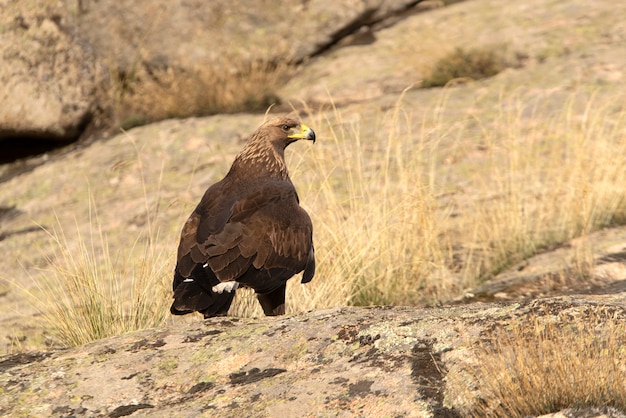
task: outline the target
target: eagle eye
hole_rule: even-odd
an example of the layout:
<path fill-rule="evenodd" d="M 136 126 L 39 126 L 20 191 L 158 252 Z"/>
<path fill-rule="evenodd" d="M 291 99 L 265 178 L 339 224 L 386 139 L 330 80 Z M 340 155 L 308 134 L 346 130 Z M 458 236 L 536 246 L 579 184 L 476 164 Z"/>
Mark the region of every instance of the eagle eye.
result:
<path fill-rule="evenodd" d="M 291 128 L 292 127 L 286 124 L 282 126 L 282 130 L 286 132 L 290 130 Z"/>

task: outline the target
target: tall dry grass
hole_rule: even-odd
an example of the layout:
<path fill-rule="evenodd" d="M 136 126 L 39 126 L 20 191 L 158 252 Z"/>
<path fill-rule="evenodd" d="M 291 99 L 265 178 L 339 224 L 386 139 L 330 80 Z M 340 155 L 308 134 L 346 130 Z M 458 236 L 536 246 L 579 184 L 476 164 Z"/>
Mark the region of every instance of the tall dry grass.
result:
<path fill-rule="evenodd" d="M 168 309 L 171 298 L 172 253 L 162 243 L 170 241 L 169 237 L 160 237 L 160 227 L 156 221 L 160 209 L 158 205 L 163 173 L 162 166 L 156 186 L 155 196 L 149 194 L 139 149 L 133 141 L 138 165 L 138 175 L 143 191 L 143 205 L 142 224 L 133 233 L 129 228 L 106 230 L 99 216 L 99 204 L 90 186 L 88 192 L 88 220 L 74 218 L 75 229 L 67 228 L 67 219 L 62 220 L 56 215 L 56 225 L 50 228 L 42 227 L 49 237 L 47 247 L 40 250 L 48 267 L 36 279 L 36 288 L 32 291 L 27 291 L 33 304 L 40 312 L 49 329 L 54 344 L 65 346 L 77 346 L 100 339 L 135 331 L 162 326 L 171 318 Z M 116 244 L 110 245 L 111 237 Z"/>
<path fill-rule="evenodd" d="M 63 346 L 76 346 L 100 339 L 139 330 L 161 326 L 170 318 L 164 302 L 170 298 L 171 265 L 169 255 L 157 246 L 158 234 L 137 237 L 128 248 L 120 248 L 113 251 L 109 245 L 106 232 L 102 230 L 95 208 L 89 221 L 90 229 L 86 236 L 77 226 L 75 231 L 68 231 L 61 228 L 46 230 L 53 245 L 53 254 L 47 256 L 48 270 L 38 280 L 38 291 L 33 303 L 41 312 L 56 343 Z"/>
<path fill-rule="evenodd" d="M 110 73 L 108 87 L 104 93 L 109 98 L 111 116 L 121 128 L 125 129 L 164 119 L 248 111 L 260 111 L 279 102 L 276 92 L 294 71 L 288 63 L 274 63 L 262 60 L 250 61 L 235 58 L 231 59 L 224 58 L 211 64 L 188 69 L 171 67 L 153 70 L 149 72 L 144 68 L 137 66 L 131 74 L 120 75 L 113 70 Z"/>
<path fill-rule="evenodd" d="M 437 191 L 429 178 L 432 155 L 429 150 L 430 145 L 421 133 L 412 131 L 411 116 L 398 105 L 395 110 L 382 117 L 380 130 L 375 140 L 362 130 L 359 123 L 343 121 L 340 112 L 335 112 L 333 124 L 328 126 L 331 136 L 321 152 L 315 159 L 313 168 L 307 168 L 307 172 L 323 173 L 315 184 L 310 182 L 302 200 L 310 207 L 316 229 L 317 250 L 319 265 L 318 276 L 328 282 L 327 291 L 336 295 L 333 300 L 338 304 L 366 305 L 379 304 L 410 304 L 423 300 L 420 295 L 427 294 L 434 299 L 439 297 L 446 285 L 445 263 L 450 253 L 439 238 L 441 225 L 446 223 L 447 211 L 440 208 L 436 198 Z M 328 294 L 320 300 L 330 300 Z"/>
<path fill-rule="evenodd" d="M 510 102 L 507 111 L 501 113 L 493 124 L 483 129 L 480 139 L 486 148 L 483 166 L 475 175 L 476 199 L 467 206 L 469 215 L 466 228 L 473 231 L 475 245 L 479 246 L 480 254 L 474 261 L 479 279 L 488 277 L 548 246 L 582 236 L 612 224 L 624 223 L 626 187 L 626 112 L 616 111 L 612 103 L 602 103 L 596 99 L 580 100 L 573 97 L 561 108 L 546 118 L 543 107 L 531 108 L 517 100 Z"/>
<path fill-rule="evenodd" d="M 580 102 L 573 96 L 566 104 L 549 112 L 540 105 L 531 108 L 521 98 L 501 99 L 498 113 L 479 112 L 460 119 L 449 118 L 445 99 L 435 110 L 424 112 L 410 107 L 407 97 L 401 97 L 391 110 L 373 115 L 374 120 L 347 119 L 339 108 L 331 112 L 312 111 L 303 119 L 318 132 L 320 139 L 315 146 L 293 145 L 288 149 L 288 164 L 302 203 L 312 216 L 318 268 L 314 282 L 302 286 L 297 277 L 289 281 L 287 309 L 292 313 L 338 305 L 430 305 L 448 301 L 504 269 L 546 247 L 624 221 L 624 199 L 626 184 L 626 113 L 592 99 Z M 96 239 L 106 249 L 106 234 L 101 234 L 95 222 L 89 237 L 78 237 L 79 247 L 74 249 L 62 231 L 51 232 L 61 251 L 54 281 L 67 281 L 65 295 L 51 293 L 48 301 L 63 301 L 55 321 L 86 330 L 75 317 L 63 317 L 69 306 L 76 306 L 71 315 L 84 316 L 86 306 L 108 306 L 88 298 L 105 296 L 133 309 L 141 305 L 141 294 L 129 287 L 105 288 L 108 278 L 119 276 L 163 284 L 158 293 L 148 297 L 160 310 L 151 313 L 155 322 L 138 325 L 142 327 L 160 324 L 170 303 L 169 282 L 172 265 L 161 266 L 153 260 L 173 260 L 169 255 L 152 254 L 150 249 L 158 237 L 138 242 L 125 258 L 106 253 L 104 265 L 94 257 L 89 243 Z M 252 292 L 240 291 L 230 313 L 239 316 L 257 316 L 262 314 Z M 133 316 L 117 306 L 109 314 L 85 320 L 100 322 L 110 335 L 130 328 L 115 325 Z M 79 284 L 87 299 L 73 299 Z M 138 268 L 155 268 L 159 271 L 130 273 Z M 93 282 L 93 289 L 83 285 L 84 277 Z M 94 328 L 93 336 L 106 335 Z"/>
<path fill-rule="evenodd" d="M 570 407 L 610 406 L 626 411 L 626 335 L 623 318 L 607 309 L 603 311 L 591 311 L 586 317 L 570 318 L 541 317 L 536 315 L 515 321 L 506 328 L 499 329 L 491 336 L 475 346 L 476 365 L 472 373 L 474 382 L 479 382 L 476 393 L 467 393 L 467 406 L 463 416 L 490 417 L 518 417 L 542 415 Z"/>
<path fill-rule="evenodd" d="M 540 106 L 530 108 L 520 98 L 502 99 L 499 113 L 483 119 L 477 116 L 454 122 L 454 133 L 450 129 L 451 121 L 433 112 L 419 117 L 401 99 L 393 110 L 381 115 L 374 131 L 364 128 L 361 121 L 343 121 L 341 112 L 309 115 L 310 123 L 325 134 L 316 149 L 292 146 L 290 165 L 293 179 L 300 191 L 302 203 L 313 216 L 318 267 L 315 281 L 305 289 L 293 280 L 290 303 L 294 312 L 323 306 L 349 304 L 425 305 L 448 301 L 513 264 L 545 248 L 611 225 L 624 223 L 626 187 L 626 112 L 594 100 L 579 100 L 574 96 L 560 108 L 553 109 L 551 114 Z M 590 257 L 583 250 L 579 266 L 590 265 Z"/>

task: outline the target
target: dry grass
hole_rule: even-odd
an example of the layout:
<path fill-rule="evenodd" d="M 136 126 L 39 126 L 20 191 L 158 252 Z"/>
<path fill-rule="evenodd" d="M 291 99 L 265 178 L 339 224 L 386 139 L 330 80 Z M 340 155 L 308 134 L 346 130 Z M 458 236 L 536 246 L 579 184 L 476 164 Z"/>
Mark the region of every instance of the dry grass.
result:
<path fill-rule="evenodd" d="M 156 249 L 157 234 L 137 238 L 130 248 L 121 249 L 116 253 L 111 253 L 106 234 L 102 229 L 96 212 L 90 220 L 91 229 L 88 236 L 84 237 L 77 226 L 74 236 L 68 236 L 68 231 L 54 229 L 47 232 L 55 247 L 53 255 L 48 257 L 49 270 L 38 283 L 39 295 L 34 302 L 48 323 L 54 339 L 63 346 L 76 346 L 107 337 L 163 325 L 169 317 L 169 312 L 164 307 L 164 301 L 170 298 L 170 275 L 169 256 Z"/>
<path fill-rule="evenodd" d="M 500 104 L 504 111 L 487 120 L 468 119 L 455 127 L 459 130 L 450 138 L 449 121 L 428 114 L 420 122 L 400 105 L 380 118 L 375 132 L 363 132 L 359 122 L 345 122 L 338 110 L 331 119 L 322 114 L 309 116 L 310 124 L 326 134 L 317 149 L 292 147 L 289 164 L 303 204 L 313 216 L 318 264 L 316 279 L 304 289 L 293 279 L 290 301 L 292 312 L 333 305 L 356 304 L 422 305 L 448 301 L 507 267 L 547 247 L 624 221 L 626 188 L 626 114 L 599 105 L 593 99 L 582 106 L 573 99 L 550 117 L 535 117 L 542 109 L 530 111 L 515 100 Z M 591 261 L 588 252 L 580 252 L 580 279 L 587 278 Z M 425 120 L 436 120 L 433 126 Z"/>
<path fill-rule="evenodd" d="M 489 129 L 484 129 L 479 139 L 485 146 L 482 171 L 478 171 L 477 198 L 468 208 L 470 214 L 466 227 L 474 228 L 476 238 L 467 241 L 479 246 L 481 255 L 475 262 L 480 276 L 487 277 L 547 246 L 581 236 L 609 225 L 624 222 L 626 187 L 626 143 L 624 139 L 626 132 L 626 113 L 613 111 L 610 103 L 602 104 L 592 99 L 582 103 L 573 99 L 551 117 L 540 117 L 541 109 L 524 109 L 521 103 L 512 103 L 510 112 L 501 115 Z M 530 112 L 528 117 L 521 116 L 526 112 Z"/>
<path fill-rule="evenodd" d="M 306 168 L 306 172 L 323 174 L 304 193 L 303 202 L 310 207 L 316 229 L 316 252 L 319 262 L 318 277 L 327 282 L 326 289 L 328 293 L 319 300 L 332 300 L 337 304 L 369 305 L 380 304 L 412 304 L 425 301 L 422 295 L 428 295 L 428 300 L 438 299 L 446 285 L 445 261 L 450 254 L 439 238 L 441 225 L 446 223 L 447 210 L 440 210 L 433 184 L 429 179 L 430 155 L 425 137 L 411 131 L 410 116 L 398 106 L 394 111 L 382 117 L 380 132 L 375 133 L 379 140 L 374 140 L 362 131 L 358 123 L 344 122 L 339 112 L 335 112 L 333 124 L 327 121 L 330 134 L 329 142 L 313 162 L 313 167 Z"/>
<path fill-rule="evenodd" d="M 506 47 L 502 45 L 493 45 L 470 49 L 457 48 L 452 52 L 438 60 L 428 76 L 423 79 L 421 87 L 438 87 L 470 81 L 478 80 L 494 76 L 506 68 L 511 67 L 518 66 L 519 64 L 507 56 Z"/>
<path fill-rule="evenodd" d="M 394 109 L 378 115 L 377 122 L 342 119 L 342 112 L 311 112 L 305 119 L 324 139 L 313 147 L 294 145 L 288 150 L 288 163 L 302 203 L 313 217 L 318 268 L 315 281 L 301 286 L 297 277 L 288 282 L 288 313 L 339 305 L 430 305 L 454 299 L 487 278 L 547 246 L 580 237 L 605 226 L 624 221 L 624 199 L 626 192 L 626 114 L 591 100 L 582 104 L 574 99 L 548 116 L 543 108 L 527 109 L 521 100 L 502 100 L 499 113 L 452 121 L 445 118 L 445 103 L 435 112 L 418 116 L 406 108 L 401 97 Z M 52 293 L 45 302 L 62 301 L 56 321 L 85 329 L 75 317 L 62 318 L 69 306 L 76 306 L 70 315 L 84 316 L 85 306 L 99 306 L 88 297 L 105 297 L 131 308 L 139 306 L 140 294 L 128 287 L 103 288 L 114 276 L 137 280 L 138 288 L 147 287 L 142 280 L 170 282 L 172 256 L 149 253 L 157 237 L 152 235 L 121 258 L 116 254 L 105 254 L 106 263 L 95 257 L 90 242 L 100 240 L 98 247 L 107 250 L 106 237 L 95 223 L 88 238 L 78 237 L 79 245 L 66 238 L 63 231 L 52 232 L 61 254 L 52 261 L 56 281 L 68 283 L 64 296 Z M 230 314 L 238 316 L 262 315 L 251 292 L 239 292 Z M 150 301 L 156 301 L 152 324 L 160 324 L 170 303 L 169 284 L 165 283 Z M 93 316 L 111 336 L 128 328 L 115 328 L 120 319 L 135 315 L 107 307 L 111 316 Z M 136 267 L 154 268 L 144 260 L 170 260 L 170 265 L 157 267 L 158 271 L 136 272 Z M 587 274 L 588 254 L 581 254 L 581 279 Z M 81 285 L 87 299 L 72 299 Z M 106 335 L 94 329 L 93 336 Z"/>
<path fill-rule="evenodd" d="M 110 81 L 106 94 L 111 105 L 112 117 L 121 128 L 126 129 L 163 119 L 247 111 L 258 111 L 278 102 L 275 92 L 288 78 L 292 70 L 288 64 L 276 64 L 264 61 L 248 62 L 235 58 L 188 70 L 171 67 L 153 70 L 149 72 L 144 68 L 137 68 L 129 74 L 120 74 L 112 70 L 109 77 Z"/>
<path fill-rule="evenodd" d="M 588 315 L 568 318 L 533 316 L 515 322 L 503 329 L 499 329 L 489 338 L 478 345 L 473 381 L 477 383 L 477 393 L 468 394 L 467 400 L 471 403 L 464 415 L 482 417 L 517 417 L 542 415 L 571 407 L 600 406 L 611 406 L 626 411 L 626 330 L 624 326 L 624 318 L 608 310 L 589 311 Z"/>
<path fill-rule="evenodd" d="M 27 291 L 29 298 L 47 323 L 55 345 L 66 346 L 77 346 L 103 338 L 164 325 L 170 318 L 168 308 L 171 297 L 171 254 L 168 247 L 162 245 L 170 239 L 160 236 L 156 220 L 159 214 L 158 204 L 163 173 L 162 166 L 157 183 L 156 198 L 153 202 L 148 195 L 147 186 L 139 150 L 133 142 L 137 158 L 138 168 L 137 176 L 143 190 L 143 211 L 141 224 L 133 234 L 127 226 L 121 232 L 121 237 L 113 236 L 117 231 L 106 231 L 98 214 L 98 203 L 92 190 L 88 186 L 88 219 L 74 219 L 75 231 L 64 229 L 62 220 L 56 215 L 56 227 L 42 228 L 47 233 L 49 246 L 40 249 L 47 266 L 36 278 L 36 291 Z M 117 245 L 110 245 L 109 237 L 114 237 Z M 89 222 L 87 228 L 81 227 L 85 221 Z"/>

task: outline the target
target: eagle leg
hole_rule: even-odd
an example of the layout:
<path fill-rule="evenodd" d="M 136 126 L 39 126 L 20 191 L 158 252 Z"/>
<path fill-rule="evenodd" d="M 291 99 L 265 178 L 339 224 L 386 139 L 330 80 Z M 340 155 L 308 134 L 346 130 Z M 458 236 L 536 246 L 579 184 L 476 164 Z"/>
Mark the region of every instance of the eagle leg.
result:
<path fill-rule="evenodd" d="M 261 293 L 257 294 L 257 298 L 262 307 L 264 312 L 266 316 L 270 316 L 285 315 L 285 301 L 286 283 L 285 283 L 275 290 L 268 293 Z"/>

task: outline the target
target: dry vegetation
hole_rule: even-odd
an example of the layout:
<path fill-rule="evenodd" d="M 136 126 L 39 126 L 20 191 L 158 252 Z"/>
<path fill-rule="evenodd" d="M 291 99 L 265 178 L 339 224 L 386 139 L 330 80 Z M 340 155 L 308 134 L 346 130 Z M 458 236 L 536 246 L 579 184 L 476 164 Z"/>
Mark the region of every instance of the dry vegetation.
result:
<path fill-rule="evenodd" d="M 288 64 L 277 64 L 263 61 L 249 62 L 225 59 L 210 66 L 199 67 L 189 70 L 166 67 L 149 72 L 144 68 L 137 67 L 127 74 L 111 69 L 103 94 L 113 123 L 125 129 L 164 119 L 246 111 L 260 111 L 279 101 L 274 93 L 293 71 Z"/>
<path fill-rule="evenodd" d="M 507 56 L 506 46 L 502 45 L 496 45 L 470 49 L 466 49 L 459 47 L 452 52 L 438 60 L 431 72 L 421 83 L 421 87 L 438 87 L 483 79 L 494 76 L 506 68 L 519 66 L 519 62 L 520 57 L 512 58 Z"/>
<path fill-rule="evenodd" d="M 301 190 L 302 200 L 311 210 L 316 228 L 316 253 L 319 260 L 318 281 L 309 291 L 326 304 L 413 304 L 422 305 L 448 301 L 507 267 L 547 247 L 624 220 L 626 176 L 625 114 L 591 101 L 575 112 L 575 98 L 551 117 L 535 118 L 514 99 L 500 104 L 502 112 L 489 119 L 470 118 L 454 127 L 454 137 L 449 137 L 448 122 L 432 114 L 422 115 L 422 121 L 400 105 L 383 118 L 379 132 L 362 132 L 358 124 L 344 124 L 338 111 L 332 123 L 319 118 L 313 125 L 328 124 L 325 130 L 331 134 L 331 145 L 326 145 L 317 159 L 296 155 L 296 183 L 309 185 L 308 190 Z M 303 298 L 292 303 L 299 307 L 316 307 Z M 586 253 L 581 251 L 580 266 L 590 264 Z"/>
<path fill-rule="evenodd" d="M 38 296 L 32 298 L 50 327 L 55 343 L 65 346 L 78 346 L 96 340 L 138 330 L 163 326 L 170 314 L 163 306 L 170 297 L 170 269 L 168 256 L 157 249 L 155 242 L 159 238 L 157 233 L 137 236 L 131 248 L 125 248 L 115 253 L 111 252 L 106 235 L 102 229 L 95 209 L 90 220 L 91 230 L 88 236 L 84 237 L 77 226 L 76 231 L 53 230 L 47 231 L 55 247 L 52 256 L 47 256 L 50 271 L 38 281 Z M 146 227 L 147 231 L 152 231 L 152 225 Z"/>
<path fill-rule="evenodd" d="M 626 411 L 626 330 L 624 326 L 624 318 L 608 310 L 589 310 L 588 315 L 581 317 L 559 317 L 536 315 L 517 320 L 495 332 L 476 346 L 476 366 L 473 372 L 473 382 L 480 382 L 479 393 L 467 393 L 469 405 L 465 415 L 478 417 L 527 416 L 537 416 L 570 407 L 609 406 Z"/>
<path fill-rule="evenodd" d="M 297 278 L 289 282 L 288 311 L 295 313 L 326 306 L 347 305 L 433 305 L 459 297 L 463 291 L 544 248 L 624 220 L 626 176 L 625 113 L 591 100 L 581 103 L 575 97 L 552 116 L 534 117 L 544 109 L 527 109 L 516 99 L 502 100 L 499 114 L 456 121 L 452 132 L 449 121 L 434 113 L 417 116 L 405 108 L 401 97 L 395 109 L 380 115 L 377 131 L 362 132 L 359 122 L 344 122 L 340 109 L 333 113 L 313 112 L 304 119 L 325 136 L 324 147 L 291 147 L 288 154 L 293 179 L 299 190 L 302 203 L 313 216 L 318 267 L 315 281 L 303 287 Z M 53 234 L 60 250 L 61 267 L 55 267 L 57 282 L 68 281 L 66 292 L 79 300 L 68 300 L 51 291 L 44 305 L 62 302 L 61 313 L 74 305 L 79 306 L 67 319 L 58 314 L 52 321 L 60 328 L 78 326 L 84 333 L 87 328 L 74 318 L 87 306 L 100 306 L 89 301 L 93 292 L 125 307 L 135 306 L 138 295 L 128 283 L 129 278 L 142 286 L 157 281 L 160 311 L 147 322 L 133 319 L 139 328 L 163 323 L 162 313 L 170 302 L 168 277 L 172 265 L 163 265 L 156 271 L 130 269 L 146 259 L 156 259 L 150 252 L 158 238 L 153 231 L 144 231 L 147 256 L 138 256 L 135 250 L 118 260 L 118 254 L 107 254 L 102 266 L 90 252 L 90 239 L 99 239 L 106 250 L 106 236 L 99 235 L 97 222 L 91 237 L 79 238 L 79 249 L 71 248 L 62 231 Z M 239 292 L 231 313 L 240 316 L 255 316 L 261 313 L 251 292 Z M 77 279 L 99 286 L 113 279 L 112 292 L 87 286 L 75 288 Z M 581 279 L 592 262 L 587 252 L 580 251 Z M 112 313 L 111 326 L 115 317 L 128 317 L 133 315 Z M 94 331 L 92 338 L 99 338 L 106 334 Z"/>
<path fill-rule="evenodd" d="M 516 93 L 501 98 L 496 111 L 474 111 L 461 118 L 446 116 L 446 93 L 444 89 L 440 106 L 426 113 L 416 113 L 401 96 L 393 109 L 379 114 L 375 129 L 365 129 L 360 120 L 345 120 L 341 109 L 333 112 L 311 111 L 303 118 L 324 137 L 323 146 L 289 148 L 288 163 L 303 204 L 311 214 L 314 222 L 318 270 L 314 281 L 302 287 L 296 277 L 288 286 L 288 311 L 294 313 L 335 305 L 430 305 L 449 301 L 509 266 L 549 246 L 625 221 L 626 171 L 626 111 L 576 90 L 560 108 L 544 108 L 540 101 L 532 107 Z M 608 405 L 626 409 L 624 330 L 620 317 L 590 313 L 589 318 L 576 318 L 565 325 L 538 318 L 502 329 L 476 347 L 478 365 L 472 380 L 480 383 L 480 397 L 469 396 L 468 416 L 521 416 L 545 413 L 573 405 Z M 41 286 L 37 303 L 63 345 L 77 345 L 108 336 L 161 325 L 169 318 L 171 257 L 159 253 L 159 236 L 146 197 L 146 224 L 131 249 L 110 254 L 107 235 L 100 229 L 95 201 L 90 235 L 67 238 L 73 231 L 49 231 L 57 250 L 49 262 L 53 269 Z M 262 314 L 252 292 L 239 291 L 230 314 L 255 317 Z M 164 109 L 175 109 L 186 99 L 164 91 Z M 580 278 L 584 278 L 592 261 L 586 251 L 580 251 Z M 171 81 L 186 91 L 197 91 L 195 82 Z M 218 92 L 222 100 L 232 100 L 226 90 Z M 198 104 L 202 96 L 192 94 L 189 102 Z"/>

